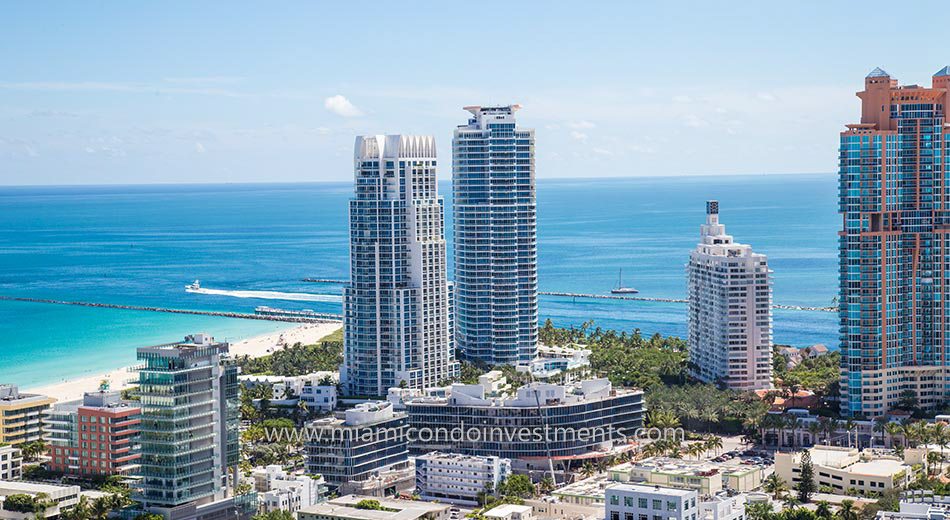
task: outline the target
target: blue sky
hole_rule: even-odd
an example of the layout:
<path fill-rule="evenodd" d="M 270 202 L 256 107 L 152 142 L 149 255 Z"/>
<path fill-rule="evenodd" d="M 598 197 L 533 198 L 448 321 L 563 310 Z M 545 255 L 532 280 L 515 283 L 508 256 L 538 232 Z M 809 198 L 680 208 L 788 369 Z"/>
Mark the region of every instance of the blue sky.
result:
<path fill-rule="evenodd" d="M 353 136 L 378 133 L 434 134 L 441 150 L 441 177 L 450 177 L 452 128 L 466 120 L 463 105 L 521 102 L 520 122 L 537 129 L 537 172 L 539 177 L 580 177 L 834 172 L 838 131 L 859 116 L 856 92 L 869 71 L 879 65 L 903 82 L 929 85 L 931 74 L 950 62 L 944 0 L 909 3 L 896 15 L 892 2 L 672 2 L 7 2 L 0 20 L 0 184 L 68 184 L 200 182 L 323 181 L 351 179 Z"/>

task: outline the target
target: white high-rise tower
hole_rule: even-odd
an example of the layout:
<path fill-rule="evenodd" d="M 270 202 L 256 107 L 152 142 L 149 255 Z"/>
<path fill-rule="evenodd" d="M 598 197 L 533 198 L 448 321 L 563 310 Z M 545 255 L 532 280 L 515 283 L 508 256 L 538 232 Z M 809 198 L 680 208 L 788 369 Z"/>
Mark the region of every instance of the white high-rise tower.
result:
<path fill-rule="evenodd" d="M 387 135 L 356 138 L 354 158 L 355 167 L 354 196 L 349 205 L 350 238 L 350 281 L 344 288 L 344 361 L 341 378 L 352 395 L 384 396 L 389 388 L 404 384 L 413 389 L 435 386 L 457 375 L 458 366 L 452 349 L 444 231 L 443 200 L 437 193 L 435 140 L 430 136 Z"/>
<path fill-rule="evenodd" d="M 538 320 L 537 241 L 534 148 L 534 130 L 518 127 L 514 114 L 519 105 L 489 107 L 473 106 L 465 107 L 473 116 L 455 130 L 453 144 L 453 182 L 456 344 L 465 358 L 480 361 L 489 365 L 526 363 L 537 354 Z"/>
<path fill-rule="evenodd" d="M 771 387 L 772 322 L 771 315 L 771 279 L 766 256 L 752 251 L 751 246 L 734 242 L 718 219 L 718 201 L 707 201 L 706 224 L 701 226 L 701 241 L 691 253 L 688 266 L 689 320 L 689 353 L 694 375 L 703 382 L 717 382 L 735 390 L 753 390 Z"/>

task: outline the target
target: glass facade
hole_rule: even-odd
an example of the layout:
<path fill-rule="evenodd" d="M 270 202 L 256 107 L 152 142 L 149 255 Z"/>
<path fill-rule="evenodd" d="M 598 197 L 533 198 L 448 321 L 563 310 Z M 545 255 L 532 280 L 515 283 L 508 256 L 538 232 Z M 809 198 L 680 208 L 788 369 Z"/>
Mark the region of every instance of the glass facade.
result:
<path fill-rule="evenodd" d="M 635 430 L 643 426 L 644 401 L 642 392 L 625 390 L 604 398 L 565 404 L 543 404 L 523 407 L 505 406 L 472 406 L 459 404 L 412 401 L 406 403 L 410 429 L 432 431 L 432 436 L 417 436 L 410 446 L 412 453 L 421 454 L 437 451 L 514 459 L 579 456 L 597 450 L 602 446 L 622 440 L 622 435 L 632 435 Z M 455 434 L 461 428 L 465 435 Z"/>
<path fill-rule="evenodd" d="M 349 204 L 350 250 L 350 283 L 344 287 L 344 365 L 341 376 L 350 395 L 384 396 L 389 388 L 404 384 L 411 388 L 431 387 L 443 383 L 459 372 L 451 344 L 449 292 L 446 276 L 443 201 L 436 191 L 436 144 L 431 136 L 394 136 L 357 137 L 355 159 L 355 193 Z"/>
<path fill-rule="evenodd" d="M 222 497 L 227 481 L 227 470 L 238 463 L 238 405 L 237 367 L 221 357 L 228 351 L 228 344 L 210 342 L 206 337 L 193 342 L 142 348 L 138 349 L 138 360 L 144 362 L 139 371 L 139 391 L 141 407 L 139 476 L 141 480 L 136 498 L 146 507 L 172 507 L 196 501 L 205 502 Z"/>
<path fill-rule="evenodd" d="M 839 238 L 839 309 L 842 362 L 842 412 L 847 415 L 879 416 L 904 399 L 914 398 L 922 408 L 940 405 L 948 393 L 946 370 L 948 310 L 944 304 L 947 287 L 947 261 L 950 250 L 950 197 L 947 152 L 950 138 L 945 111 L 947 99 L 947 77 L 934 76 L 934 88 L 901 86 L 878 68 L 866 78 L 865 91 L 858 94 L 863 102 L 862 123 L 850 125 L 840 136 L 839 211 L 843 217 L 843 228 Z"/>
<path fill-rule="evenodd" d="M 538 304 L 536 210 L 534 147 L 534 130 L 517 128 L 514 116 L 517 105 L 498 107 L 465 107 L 474 115 L 467 124 L 456 128 L 453 142 L 454 250 L 456 345 L 465 357 L 491 364 L 516 364 L 533 360 L 537 351 Z"/>

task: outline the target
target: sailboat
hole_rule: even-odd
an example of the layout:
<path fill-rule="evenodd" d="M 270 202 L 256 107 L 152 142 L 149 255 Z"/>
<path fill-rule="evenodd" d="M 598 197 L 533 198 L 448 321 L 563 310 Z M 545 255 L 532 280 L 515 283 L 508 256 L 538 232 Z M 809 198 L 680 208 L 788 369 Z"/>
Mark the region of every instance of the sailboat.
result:
<path fill-rule="evenodd" d="M 612 294 L 635 294 L 639 292 L 637 289 L 630 287 L 626 287 L 623 285 L 622 274 L 622 267 L 619 272 L 618 280 L 618 284 L 611 291 Z"/>

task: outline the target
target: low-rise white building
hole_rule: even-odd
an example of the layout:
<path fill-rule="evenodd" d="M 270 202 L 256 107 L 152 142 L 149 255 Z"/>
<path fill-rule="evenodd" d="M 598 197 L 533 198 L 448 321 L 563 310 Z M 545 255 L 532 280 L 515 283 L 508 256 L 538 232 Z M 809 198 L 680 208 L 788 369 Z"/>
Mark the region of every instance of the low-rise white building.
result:
<path fill-rule="evenodd" d="M 530 373 L 534 378 L 545 380 L 567 371 L 589 366 L 589 358 L 591 351 L 581 346 L 561 347 L 538 345 L 538 356 L 532 361 L 517 365 L 516 369 L 520 372 Z"/>
<path fill-rule="evenodd" d="M 270 465 L 253 469 L 251 476 L 254 482 L 254 489 L 258 492 L 259 508 L 262 512 L 269 512 L 279 510 L 286 510 L 292 512 L 323 502 L 326 495 L 326 486 L 322 477 L 314 478 L 309 476 L 287 474 L 280 465 Z"/>
<path fill-rule="evenodd" d="M 336 385 L 304 385 L 301 390 L 299 399 L 306 403 L 308 410 L 312 411 L 316 411 L 324 413 L 329 412 L 335 409 L 337 404 L 337 389 Z"/>
<path fill-rule="evenodd" d="M 950 496 L 935 495 L 930 491 L 921 490 L 910 492 L 901 499 L 898 511 L 888 511 L 882 510 L 877 513 L 876 520 L 945 520 L 950 514 Z"/>
<path fill-rule="evenodd" d="M 297 511 L 297 520 L 448 520 L 453 517 L 450 505 L 419 501 L 376 498 L 354 495 L 347 495 Z M 384 510 L 363 509 L 356 506 L 362 501 L 368 499 L 377 501 Z"/>
<path fill-rule="evenodd" d="M 605 502 L 606 520 L 641 520 L 645 518 L 651 520 L 695 520 L 699 517 L 698 494 L 695 490 L 685 489 L 662 488 L 658 486 L 653 486 L 634 484 L 614 484 L 605 489 Z"/>
<path fill-rule="evenodd" d="M 745 510 L 746 496 L 741 494 L 733 495 L 726 493 L 720 493 L 719 495 L 701 498 L 699 505 L 699 520 L 742 520 L 745 516 Z"/>
<path fill-rule="evenodd" d="M 715 495 L 726 489 L 738 492 L 748 492 L 760 486 L 764 477 L 764 468 L 758 465 L 741 466 L 729 465 L 722 465 L 707 461 L 693 461 L 663 457 L 651 457 L 639 461 L 623 463 L 608 469 L 608 473 L 612 481 L 658 485 L 665 487 L 696 489 L 701 495 Z"/>
<path fill-rule="evenodd" d="M 338 375 L 334 372 L 315 372 L 298 376 L 246 375 L 239 376 L 239 381 L 244 385 L 250 387 L 261 385 L 269 385 L 272 389 L 272 396 L 269 400 L 272 406 L 295 407 L 301 401 L 305 402 L 308 410 L 312 412 L 326 413 L 335 409 L 337 404 L 337 387 Z"/>
<path fill-rule="evenodd" d="M 818 445 L 809 449 L 813 467 L 814 479 L 817 486 L 832 488 L 836 494 L 853 489 L 860 493 L 873 492 L 877 493 L 894 488 L 903 488 L 915 478 L 915 465 L 922 466 L 926 457 L 926 450 L 905 448 L 903 460 L 895 455 L 868 450 L 861 452 L 854 448 Z M 777 453 L 775 459 L 775 473 L 791 486 L 797 485 L 800 479 L 802 452 Z"/>
<path fill-rule="evenodd" d="M 37 514 L 29 511 L 28 513 L 8 510 L 3 507 L 3 503 L 9 495 L 28 495 L 34 497 L 43 494 L 51 504 L 41 515 L 46 518 L 58 517 L 63 510 L 70 508 L 78 503 L 80 492 L 80 487 L 75 485 L 58 485 L 16 481 L 0 481 L 0 519 L 7 520 L 33 520 Z"/>
<path fill-rule="evenodd" d="M 511 460 L 492 456 L 472 456 L 450 453 L 433 452 L 415 458 L 416 492 L 424 500 L 428 500 L 470 506 L 478 506 L 478 495 L 483 492 L 492 493 L 498 489 L 498 485 L 511 473 Z"/>
<path fill-rule="evenodd" d="M 9 446 L 0 446 L 0 480 L 15 480 L 20 478 L 22 474 L 22 455 L 19 449 Z"/>
<path fill-rule="evenodd" d="M 495 507 L 488 511 L 482 514 L 485 518 L 493 520 L 532 520 L 534 517 L 532 513 L 533 511 L 531 506 L 527 505 L 508 504 L 504 504 Z"/>

